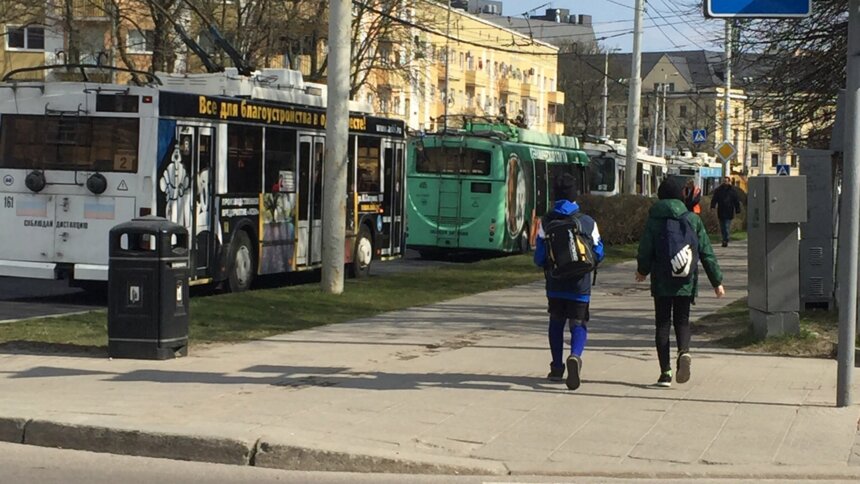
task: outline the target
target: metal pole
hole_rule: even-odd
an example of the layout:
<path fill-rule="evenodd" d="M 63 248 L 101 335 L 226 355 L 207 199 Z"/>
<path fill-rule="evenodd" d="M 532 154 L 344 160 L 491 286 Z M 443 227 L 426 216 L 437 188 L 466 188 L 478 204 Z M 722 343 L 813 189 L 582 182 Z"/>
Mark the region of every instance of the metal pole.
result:
<path fill-rule="evenodd" d="M 652 130 L 653 130 L 651 150 L 651 154 L 655 156 L 657 152 L 658 138 L 658 129 L 660 120 L 659 109 L 659 92 L 657 88 L 654 91 L 654 110 Z"/>
<path fill-rule="evenodd" d="M 845 407 L 853 404 L 852 389 L 855 356 L 855 344 L 857 316 L 858 266 L 858 249 L 860 249 L 860 123 L 858 119 L 860 115 L 860 0 L 850 0 L 847 63 L 847 80 L 845 114 L 846 125 L 842 190 L 842 198 L 839 217 L 839 288 L 841 292 L 839 315 L 839 331 L 837 361 L 837 407 Z"/>
<path fill-rule="evenodd" d="M 601 138 L 606 138 L 607 134 L 607 122 L 608 100 L 608 81 L 609 59 L 609 53 L 608 50 L 605 54 L 605 60 L 603 84 L 603 100 L 602 107 L 601 130 Z"/>
<path fill-rule="evenodd" d="M 727 19 L 725 25 L 725 85 L 723 109 L 723 141 L 730 141 L 731 135 L 731 122 L 730 117 L 731 97 L 732 69 L 732 21 Z M 724 161 L 722 165 L 722 176 L 725 177 L 730 175 L 729 161 Z"/>
<path fill-rule="evenodd" d="M 667 117 L 666 112 L 666 108 L 668 96 L 667 94 L 668 90 L 668 83 L 664 82 L 663 86 L 663 91 L 662 114 L 661 114 L 663 126 L 662 127 L 661 157 L 665 157 L 666 135 Z"/>
<path fill-rule="evenodd" d="M 634 32 L 631 75 L 628 83 L 629 89 L 626 156 L 627 156 L 625 174 L 625 192 L 629 194 L 636 194 L 636 180 L 640 115 L 641 87 L 641 48 L 643 32 L 643 22 L 644 0 L 636 0 L 634 10 Z"/>
<path fill-rule="evenodd" d="M 342 294 L 344 287 L 345 242 L 347 184 L 349 107 L 350 77 L 351 0 L 330 0 L 329 33 L 329 55 L 327 71 L 328 94 L 326 116 L 326 138 L 323 177 L 324 195 L 323 199 L 322 260 L 322 291 L 332 294 Z"/>
<path fill-rule="evenodd" d="M 447 129 L 448 108 L 450 101 L 450 85 L 449 87 L 450 79 L 449 75 L 450 61 L 450 28 L 451 6 L 451 0 L 448 0 L 447 5 L 446 34 L 445 72 L 445 93 L 444 104 L 443 127 L 443 134 Z"/>

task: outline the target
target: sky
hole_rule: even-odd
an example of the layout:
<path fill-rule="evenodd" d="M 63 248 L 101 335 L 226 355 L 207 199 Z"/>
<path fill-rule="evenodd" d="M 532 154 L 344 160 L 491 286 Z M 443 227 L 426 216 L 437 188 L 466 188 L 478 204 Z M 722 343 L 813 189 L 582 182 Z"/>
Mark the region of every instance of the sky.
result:
<path fill-rule="evenodd" d="M 691 4 L 698 3 L 691 0 L 648 0 L 644 17 L 643 51 L 688 50 L 706 49 L 718 51 L 722 49 L 721 44 L 714 43 L 713 39 L 722 35 L 724 22 L 716 20 L 705 20 L 701 11 L 690 7 Z M 570 10 L 571 14 L 583 14 L 592 15 L 597 38 L 604 47 L 610 49 L 616 48 L 624 52 L 632 52 L 634 0 L 503 0 L 503 16 L 520 16 L 526 11 L 537 9 L 534 14 L 542 16 L 547 8 L 565 8 Z"/>

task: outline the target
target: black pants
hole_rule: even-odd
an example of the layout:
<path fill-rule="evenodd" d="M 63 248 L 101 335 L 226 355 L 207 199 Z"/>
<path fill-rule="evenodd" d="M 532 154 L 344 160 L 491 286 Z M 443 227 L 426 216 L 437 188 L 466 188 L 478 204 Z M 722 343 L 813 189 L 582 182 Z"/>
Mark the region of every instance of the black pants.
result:
<path fill-rule="evenodd" d="M 689 319 L 691 302 L 693 298 L 688 296 L 675 296 L 673 297 L 655 297 L 656 329 L 655 339 L 661 371 L 665 372 L 671 370 L 670 353 L 670 326 L 674 324 L 676 338 L 679 354 L 689 352 L 691 333 Z"/>

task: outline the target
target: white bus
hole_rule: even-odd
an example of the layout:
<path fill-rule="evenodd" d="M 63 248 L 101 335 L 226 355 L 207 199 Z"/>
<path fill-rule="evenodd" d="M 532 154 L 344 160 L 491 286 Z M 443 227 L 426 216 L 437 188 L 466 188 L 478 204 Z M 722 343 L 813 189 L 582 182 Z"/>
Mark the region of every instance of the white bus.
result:
<path fill-rule="evenodd" d="M 590 193 L 603 196 L 610 196 L 625 193 L 624 185 L 626 166 L 626 145 L 624 141 L 605 140 L 597 143 L 589 142 L 583 144 L 583 149 L 590 157 L 589 172 Z M 649 155 L 646 148 L 640 147 L 637 157 L 636 193 L 643 196 L 656 196 L 658 186 L 667 175 L 667 162 L 663 157 Z"/>
<path fill-rule="evenodd" d="M 160 215 L 187 227 L 191 241 L 191 284 L 226 283 L 231 291 L 247 290 L 255 276 L 316 268 L 321 262 L 322 171 L 325 146 L 325 86 L 303 84 L 300 72 L 266 69 L 249 78 L 231 70 L 222 73 L 179 76 L 152 74 L 143 86 L 74 82 L 15 81 L 11 72 L 0 86 L 0 276 L 70 280 L 73 285 L 84 286 L 93 281 L 108 280 L 108 229 L 140 215 Z M 349 140 L 349 178 L 347 198 L 347 227 L 346 259 L 353 276 L 367 275 L 372 259 L 399 257 L 404 249 L 404 177 L 405 127 L 402 121 L 371 116 L 351 105 Z"/>

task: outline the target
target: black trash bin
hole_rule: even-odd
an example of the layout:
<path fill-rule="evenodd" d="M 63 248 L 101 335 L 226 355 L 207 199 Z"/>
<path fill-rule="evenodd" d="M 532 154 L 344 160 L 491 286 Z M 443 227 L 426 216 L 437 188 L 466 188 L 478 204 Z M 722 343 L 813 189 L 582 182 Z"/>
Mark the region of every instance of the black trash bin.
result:
<path fill-rule="evenodd" d="M 187 355 L 189 312 L 189 237 L 186 229 L 163 218 L 148 215 L 114 227 L 109 233 L 108 351 L 111 358 L 166 359 Z"/>

